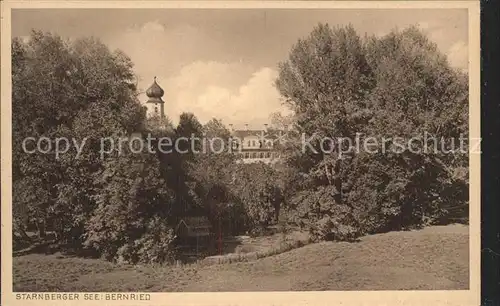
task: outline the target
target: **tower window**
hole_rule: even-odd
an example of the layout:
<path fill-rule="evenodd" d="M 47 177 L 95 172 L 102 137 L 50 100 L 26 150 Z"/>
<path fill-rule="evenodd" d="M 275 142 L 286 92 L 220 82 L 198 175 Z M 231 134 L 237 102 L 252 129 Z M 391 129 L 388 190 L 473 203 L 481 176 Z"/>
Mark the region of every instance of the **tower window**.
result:
<path fill-rule="evenodd" d="M 158 107 L 156 105 L 154 110 L 156 114 L 157 112 L 158 114 Z"/>

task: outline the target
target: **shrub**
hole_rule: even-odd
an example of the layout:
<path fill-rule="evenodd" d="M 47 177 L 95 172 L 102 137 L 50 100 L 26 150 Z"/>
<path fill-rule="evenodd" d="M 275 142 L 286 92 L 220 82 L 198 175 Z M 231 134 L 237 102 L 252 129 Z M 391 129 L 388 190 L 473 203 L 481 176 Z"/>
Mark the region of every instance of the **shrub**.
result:
<path fill-rule="evenodd" d="M 134 243 L 137 248 L 138 261 L 144 263 L 160 263 L 172 261 L 174 257 L 173 246 L 173 242 L 175 238 L 174 231 L 165 221 L 159 218 L 154 218 L 149 223 L 147 231 L 142 237 L 134 242 Z"/>
<path fill-rule="evenodd" d="M 174 257 L 173 246 L 173 242 L 175 237 L 173 229 L 163 220 L 157 217 L 155 217 L 149 221 L 145 233 L 138 239 L 130 241 L 118 248 L 114 257 L 115 260 L 122 263 L 146 263 L 151 264 L 169 262 L 173 261 Z"/>
<path fill-rule="evenodd" d="M 311 225 L 310 229 L 310 233 L 314 241 L 315 240 L 325 240 L 330 241 L 334 240 L 339 241 L 352 241 L 359 237 L 361 233 L 359 227 L 353 224 L 344 224 L 336 220 L 329 216 L 324 216 L 324 217 Z"/>

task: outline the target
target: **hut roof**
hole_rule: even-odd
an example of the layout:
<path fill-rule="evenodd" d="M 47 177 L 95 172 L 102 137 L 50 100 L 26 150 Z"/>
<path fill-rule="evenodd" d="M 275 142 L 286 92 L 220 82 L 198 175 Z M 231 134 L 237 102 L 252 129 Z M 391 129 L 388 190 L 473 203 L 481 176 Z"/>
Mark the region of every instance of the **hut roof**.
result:
<path fill-rule="evenodd" d="M 179 222 L 176 228 L 177 231 L 181 225 L 184 225 L 188 230 L 187 236 L 202 236 L 209 235 L 210 233 L 210 229 L 212 228 L 211 224 L 208 219 L 209 218 L 203 217 L 183 217 Z"/>
<path fill-rule="evenodd" d="M 180 220 L 183 221 L 184 221 L 188 227 L 199 228 L 197 227 L 204 228 L 209 228 L 211 227 L 211 223 L 209 222 L 208 218 L 204 217 L 185 217 Z"/>

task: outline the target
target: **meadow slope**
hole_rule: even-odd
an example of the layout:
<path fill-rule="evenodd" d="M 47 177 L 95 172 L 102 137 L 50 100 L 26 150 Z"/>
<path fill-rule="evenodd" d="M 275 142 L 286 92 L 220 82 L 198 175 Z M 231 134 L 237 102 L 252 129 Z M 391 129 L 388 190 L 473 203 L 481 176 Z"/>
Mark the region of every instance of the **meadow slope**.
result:
<path fill-rule="evenodd" d="M 254 261 L 210 266 L 187 265 L 182 267 L 160 266 L 122 266 L 96 259 L 89 259 L 66 257 L 59 254 L 49 255 L 32 254 L 13 258 L 14 291 L 271 291 L 294 290 L 368 290 L 469 289 L 469 244 L 468 227 L 461 225 L 429 227 L 419 231 L 393 232 L 362 237 L 361 241 L 356 243 L 323 242 L 309 245 L 288 252 Z"/>

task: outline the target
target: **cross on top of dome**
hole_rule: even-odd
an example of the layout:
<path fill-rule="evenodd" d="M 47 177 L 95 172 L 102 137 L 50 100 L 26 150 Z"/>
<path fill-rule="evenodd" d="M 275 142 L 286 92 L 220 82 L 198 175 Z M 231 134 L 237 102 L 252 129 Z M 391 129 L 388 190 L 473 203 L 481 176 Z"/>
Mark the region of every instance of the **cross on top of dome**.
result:
<path fill-rule="evenodd" d="M 157 84 L 156 80 L 156 76 L 155 75 L 153 84 L 147 89 L 146 94 L 147 95 L 149 99 L 146 103 L 164 103 L 163 99 L 162 98 L 164 94 L 164 90 Z"/>

